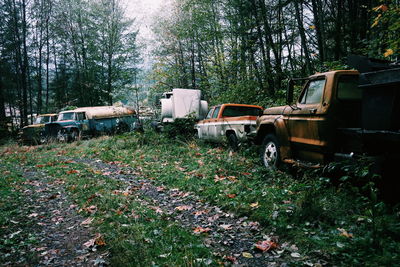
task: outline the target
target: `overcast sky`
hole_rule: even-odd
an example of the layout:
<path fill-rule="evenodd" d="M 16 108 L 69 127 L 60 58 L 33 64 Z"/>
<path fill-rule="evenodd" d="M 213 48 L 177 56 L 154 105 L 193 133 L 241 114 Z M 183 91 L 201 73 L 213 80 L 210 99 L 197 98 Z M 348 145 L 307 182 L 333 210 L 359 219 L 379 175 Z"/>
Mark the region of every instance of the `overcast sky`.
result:
<path fill-rule="evenodd" d="M 122 0 L 122 2 L 126 7 L 126 15 L 130 18 L 136 18 L 135 23 L 139 28 L 139 32 L 140 38 L 151 38 L 151 26 L 154 20 L 154 15 L 162 10 L 162 12 L 168 12 L 168 4 L 169 0 Z"/>
<path fill-rule="evenodd" d="M 148 66 L 150 59 L 148 53 L 150 51 L 153 37 L 151 27 L 154 22 L 154 17 L 157 13 L 164 12 L 169 12 L 169 0 L 121 0 L 122 4 L 126 7 L 126 13 L 127 17 L 131 18 L 135 18 L 135 24 L 139 31 L 138 42 L 147 44 L 147 48 L 142 55 L 144 60 L 144 65 Z"/>

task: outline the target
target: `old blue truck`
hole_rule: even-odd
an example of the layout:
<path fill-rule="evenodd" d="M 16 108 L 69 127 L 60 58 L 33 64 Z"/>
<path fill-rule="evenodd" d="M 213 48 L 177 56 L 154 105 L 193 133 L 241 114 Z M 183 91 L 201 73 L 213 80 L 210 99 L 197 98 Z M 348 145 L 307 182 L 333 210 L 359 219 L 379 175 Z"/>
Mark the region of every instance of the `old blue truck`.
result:
<path fill-rule="evenodd" d="M 51 123 L 47 123 L 43 132 L 46 141 L 50 141 L 53 140 L 62 142 L 75 141 L 85 137 L 98 136 L 96 135 L 118 133 L 130 131 L 140 128 L 140 125 L 136 111 L 127 107 L 105 106 L 99 106 L 95 107 L 83 107 L 72 110 L 64 111 L 59 113 L 57 121 Z"/>

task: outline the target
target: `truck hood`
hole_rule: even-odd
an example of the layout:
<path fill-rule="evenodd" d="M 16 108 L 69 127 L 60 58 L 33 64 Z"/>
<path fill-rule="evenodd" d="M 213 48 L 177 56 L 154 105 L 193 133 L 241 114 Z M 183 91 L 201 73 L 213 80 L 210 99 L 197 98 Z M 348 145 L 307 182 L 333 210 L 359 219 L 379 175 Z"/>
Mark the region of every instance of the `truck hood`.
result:
<path fill-rule="evenodd" d="M 39 128 L 44 127 L 45 124 L 34 124 L 30 125 L 23 127 L 23 129 L 35 128 Z"/>
<path fill-rule="evenodd" d="M 265 109 L 263 113 L 265 115 L 280 115 L 284 113 L 284 110 L 289 106 L 279 106 L 277 107 L 273 107 Z"/>
<path fill-rule="evenodd" d="M 58 121 L 50 123 L 45 124 L 48 125 L 58 125 L 62 127 L 68 126 L 70 125 L 74 125 L 75 123 L 75 121 L 73 120 L 66 120 L 64 121 Z"/>

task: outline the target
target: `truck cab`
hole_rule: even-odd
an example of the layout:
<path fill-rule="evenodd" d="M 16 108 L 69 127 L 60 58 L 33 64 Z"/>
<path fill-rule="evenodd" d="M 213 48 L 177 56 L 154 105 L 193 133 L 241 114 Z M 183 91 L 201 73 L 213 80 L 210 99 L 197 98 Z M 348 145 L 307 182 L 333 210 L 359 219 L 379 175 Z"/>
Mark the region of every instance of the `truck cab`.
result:
<path fill-rule="evenodd" d="M 36 118 L 33 124 L 23 127 L 21 134 L 21 140 L 23 143 L 30 144 L 39 144 L 43 142 L 43 141 L 40 134 L 43 130 L 45 126 L 46 123 L 50 123 L 56 121 L 57 119 L 57 114 L 41 114 L 36 117 Z"/>
<path fill-rule="evenodd" d="M 205 119 L 198 122 L 195 126 L 199 138 L 202 139 L 220 142 L 227 140 L 229 144 L 233 149 L 237 149 L 238 144 L 254 137 L 256 130 L 256 120 L 258 116 L 262 114 L 263 109 L 261 106 L 241 104 L 223 104 L 212 107 L 209 111 Z"/>
<path fill-rule="evenodd" d="M 261 157 L 265 166 L 270 167 L 276 167 L 281 161 L 290 162 L 297 160 L 318 163 L 324 163 L 332 160 L 334 154 L 342 145 L 337 137 L 337 130 L 341 128 L 361 128 L 361 116 L 362 92 L 358 85 L 360 72 L 352 70 L 341 70 L 322 73 L 318 73 L 307 78 L 300 95 L 294 103 L 288 96 L 288 105 L 266 109 L 263 114 L 257 121 L 257 134 L 256 141 L 262 145 Z M 289 89 L 289 96 L 293 89 Z"/>

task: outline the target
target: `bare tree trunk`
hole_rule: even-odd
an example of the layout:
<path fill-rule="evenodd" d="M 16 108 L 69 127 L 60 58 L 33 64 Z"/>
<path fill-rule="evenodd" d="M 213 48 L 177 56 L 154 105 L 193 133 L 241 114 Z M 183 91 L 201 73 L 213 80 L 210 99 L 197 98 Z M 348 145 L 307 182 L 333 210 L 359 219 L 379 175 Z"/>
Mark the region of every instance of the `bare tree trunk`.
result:
<path fill-rule="evenodd" d="M 27 34 L 27 30 L 26 9 L 26 0 L 22 0 L 22 33 L 23 55 L 23 61 L 21 74 L 22 86 L 22 97 L 23 99 L 22 104 L 23 108 L 22 117 L 23 126 L 28 124 L 27 113 L 28 115 L 28 85 L 27 81 L 28 63 L 27 44 L 26 40 Z"/>
<path fill-rule="evenodd" d="M 321 16 L 323 16 L 320 0 L 312 0 L 312 6 L 314 21 L 317 39 L 319 54 L 320 61 L 323 62 L 325 61 L 325 53 L 323 35 L 323 30 L 321 20 Z"/>
<path fill-rule="evenodd" d="M 300 35 L 302 50 L 304 52 L 305 62 L 305 67 L 306 69 L 305 74 L 310 74 L 312 71 L 310 57 L 307 45 L 307 41 L 304 28 L 302 14 L 300 10 L 300 6 L 302 9 L 302 0 L 297 0 L 294 2 L 296 19 L 297 20 L 299 33 Z"/>
<path fill-rule="evenodd" d="M 342 54 L 342 46 L 341 42 L 342 32 L 342 18 L 343 0 L 337 0 L 337 14 L 335 22 L 335 27 L 334 40 L 335 44 L 334 49 L 335 60 L 339 60 L 341 58 Z"/>
<path fill-rule="evenodd" d="M 49 70 L 50 50 L 50 43 L 49 28 L 49 24 L 51 8 L 51 1 L 48 1 L 47 11 L 46 26 L 46 51 L 47 55 L 46 60 L 46 99 L 45 103 L 46 107 L 45 106 L 46 113 L 48 113 L 49 101 L 49 86 L 50 88 L 49 81 Z M 57 66 L 54 67 L 57 69 Z"/>
<path fill-rule="evenodd" d="M 255 0 L 251 0 L 253 7 L 254 15 L 253 13 L 256 23 L 256 27 L 257 31 L 258 39 L 260 43 L 260 47 L 264 69 L 265 74 L 268 86 L 268 93 L 273 92 L 274 92 L 274 85 L 272 77 L 271 79 L 272 72 L 272 68 L 270 62 L 270 60 L 267 60 L 266 52 L 265 47 L 264 41 L 261 28 L 261 23 L 259 19 L 258 8 L 256 3 Z"/>
<path fill-rule="evenodd" d="M 3 84 L 2 73 L 1 71 L 2 69 L 0 64 L 0 127 L 2 127 L 5 123 L 6 118 L 5 103 L 5 96 L 3 88 Z M 0 63 L 1 65 L 1 60 Z"/>

